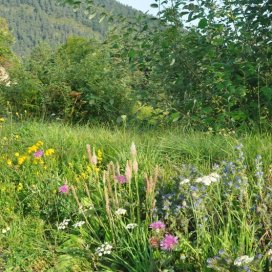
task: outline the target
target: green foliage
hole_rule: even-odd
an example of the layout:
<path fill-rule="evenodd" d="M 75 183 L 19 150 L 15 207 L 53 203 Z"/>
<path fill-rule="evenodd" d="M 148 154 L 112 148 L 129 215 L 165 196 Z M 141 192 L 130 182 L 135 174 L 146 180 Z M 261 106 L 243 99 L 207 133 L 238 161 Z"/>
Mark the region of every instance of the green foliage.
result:
<path fill-rule="evenodd" d="M 2 18 L 0 18 L 0 65 L 3 65 L 10 60 L 13 56 L 11 49 L 11 46 L 13 42 L 13 39 L 8 27 L 7 21 Z"/>
<path fill-rule="evenodd" d="M 254 123 L 260 126 L 268 123 L 271 117 L 271 105 L 269 97 L 272 81 L 271 50 L 271 34 L 270 27 L 271 6 L 268 1 L 254 1 L 241 3 L 241 1 L 224 1 L 220 4 L 216 1 L 202 1 L 198 3 L 191 3 L 191 1 L 172 1 L 171 5 L 161 11 L 161 21 L 165 24 L 164 28 L 153 36 L 152 53 L 153 60 L 150 62 L 153 67 L 150 81 L 162 81 L 162 91 L 166 93 L 172 107 L 181 113 L 184 120 L 190 124 L 205 128 L 209 126 L 222 127 L 226 126 L 233 127 Z M 193 26 L 188 26 L 189 22 L 194 22 Z"/>
<path fill-rule="evenodd" d="M 133 104 L 132 89 L 132 85 L 136 86 L 136 81 L 133 80 L 135 72 L 127 72 L 128 66 L 118 55 L 114 56 L 107 50 L 107 46 L 95 41 L 89 41 L 83 38 L 70 38 L 64 45 L 54 52 L 47 46 L 41 46 L 35 49 L 29 59 L 21 69 L 13 71 L 12 76 L 17 83 L 9 87 L 2 87 L 3 100 L 8 102 L 13 112 L 22 112 L 27 111 L 30 115 L 45 118 L 56 118 L 68 121 L 94 121 L 94 120 L 113 123 L 122 115 L 129 115 Z M 5 105 L 3 102 L 3 109 Z"/>

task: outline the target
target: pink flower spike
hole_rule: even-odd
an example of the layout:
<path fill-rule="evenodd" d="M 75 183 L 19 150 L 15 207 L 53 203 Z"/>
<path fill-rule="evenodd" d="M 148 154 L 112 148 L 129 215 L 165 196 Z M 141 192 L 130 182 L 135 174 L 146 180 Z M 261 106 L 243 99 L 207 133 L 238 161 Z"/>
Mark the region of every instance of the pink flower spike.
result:
<path fill-rule="evenodd" d="M 41 150 L 39 150 L 37 151 L 32 155 L 36 158 L 41 158 L 44 154 L 45 153 Z"/>
<path fill-rule="evenodd" d="M 124 184 L 127 183 L 127 180 L 125 176 L 123 175 L 117 175 L 119 176 L 115 176 L 115 180 L 117 180 L 120 184 Z"/>
<path fill-rule="evenodd" d="M 165 228 L 165 224 L 161 221 L 158 221 L 151 223 L 149 227 L 154 230 L 166 229 Z"/>
<path fill-rule="evenodd" d="M 69 186 L 67 185 L 63 185 L 59 187 L 59 192 L 63 194 L 68 194 L 69 190 Z"/>
<path fill-rule="evenodd" d="M 167 234 L 161 242 L 161 244 L 160 242 L 161 249 L 169 251 L 173 249 L 178 243 L 178 237 L 168 234 Z"/>

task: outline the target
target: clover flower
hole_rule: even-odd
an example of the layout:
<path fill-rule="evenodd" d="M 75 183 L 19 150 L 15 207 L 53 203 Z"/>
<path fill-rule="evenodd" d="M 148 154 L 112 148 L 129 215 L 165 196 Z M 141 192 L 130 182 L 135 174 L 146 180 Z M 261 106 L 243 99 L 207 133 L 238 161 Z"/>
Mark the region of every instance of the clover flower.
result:
<path fill-rule="evenodd" d="M 149 225 L 150 228 L 157 231 L 163 229 L 165 229 L 165 224 L 161 221 L 157 221 L 152 223 Z"/>
<path fill-rule="evenodd" d="M 160 245 L 163 250 L 167 250 L 168 251 L 172 250 L 178 243 L 178 237 L 168 234 L 164 236 L 166 237 L 161 241 Z"/>

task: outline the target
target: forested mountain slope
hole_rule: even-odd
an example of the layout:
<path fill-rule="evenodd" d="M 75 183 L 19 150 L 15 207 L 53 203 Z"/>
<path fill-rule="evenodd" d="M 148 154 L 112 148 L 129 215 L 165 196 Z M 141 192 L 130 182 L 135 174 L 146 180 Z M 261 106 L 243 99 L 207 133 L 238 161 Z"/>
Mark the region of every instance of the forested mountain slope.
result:
<path fill-rule="evenodd" d="M 89 15 L 82 10 L 75 11 L 71 6 L 61 6 L 57 0 L 0 0 L 0 16 L 7 20 L 11 31 L 16 40 L 14 47 L 14 51 L 21 56 L 26 55 L 40 42 L 46 42 L 53 46 L 64 43 L 67 37 L 72 35 L 97 38 L 102 38 L 105 34 L 109 24 L 106 22 L 99 23 L 100 18 L 97 16 L 89 20 Z M 105 5 L 106 10 L 110 11 L 114 14 L 120 14 L 126 17 L 133 16 L 137 11 L 127 6 L 122 5 L 114 0 L 100 0 L 99 3 Z"/>

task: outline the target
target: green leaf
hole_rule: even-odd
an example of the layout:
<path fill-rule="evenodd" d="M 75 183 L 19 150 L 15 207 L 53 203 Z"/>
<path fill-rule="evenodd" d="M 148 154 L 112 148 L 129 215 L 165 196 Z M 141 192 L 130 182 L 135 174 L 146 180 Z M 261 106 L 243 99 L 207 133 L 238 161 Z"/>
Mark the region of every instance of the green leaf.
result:
<path fill-rule="evenodd" d="M 198 26 L 199 28 L 204 29 L 208 24 L 208 23 L 207 19 L 203 18 L 199 21 Z"/>
<path fill-rule="evenodd" d="M 159 7 L 158 4 L 154 3 L 153 3 L 149 6 L 153 8 L 158 8 Z"/>

